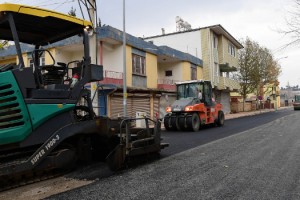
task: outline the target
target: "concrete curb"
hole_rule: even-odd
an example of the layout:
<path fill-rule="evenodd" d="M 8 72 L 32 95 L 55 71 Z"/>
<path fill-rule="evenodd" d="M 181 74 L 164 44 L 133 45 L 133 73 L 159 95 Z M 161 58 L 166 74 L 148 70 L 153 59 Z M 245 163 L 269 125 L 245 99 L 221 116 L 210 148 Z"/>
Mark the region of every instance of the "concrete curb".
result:
<path fill-rule="evenodd" d="M 246 112 L 242 112 L 236 113 L 225 114 L 225 120 L 226 120 L 242 117 L 247 116 L 251 116 L 265 113 L 269 112 L 273 112 L 277 111 L 274 109 L 263 109 L 259 110 Z M 276 110 L 280 110 L 291 108 L 292 107 L 281 107 Z"/>

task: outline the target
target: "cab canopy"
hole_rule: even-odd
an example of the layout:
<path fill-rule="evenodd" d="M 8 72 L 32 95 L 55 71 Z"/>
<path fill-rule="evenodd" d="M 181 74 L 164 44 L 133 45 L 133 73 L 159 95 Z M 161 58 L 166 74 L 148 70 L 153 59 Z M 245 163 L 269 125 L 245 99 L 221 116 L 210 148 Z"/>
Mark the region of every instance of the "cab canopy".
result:
<path fill-rule="evenodd" d="M 83 28 L 93 25 L 90 22 L 71 16 L 49 10 L 44 9 L 40 8 L 14 4 L 6 4 L 0 4 L 0 39 L 14 41 L 11 26 L 12 20 L 15 25 L 17 34 L 20 42 L 37 45 L 46 45 L 72 36 L 78 34 L 83 33 Z"/>

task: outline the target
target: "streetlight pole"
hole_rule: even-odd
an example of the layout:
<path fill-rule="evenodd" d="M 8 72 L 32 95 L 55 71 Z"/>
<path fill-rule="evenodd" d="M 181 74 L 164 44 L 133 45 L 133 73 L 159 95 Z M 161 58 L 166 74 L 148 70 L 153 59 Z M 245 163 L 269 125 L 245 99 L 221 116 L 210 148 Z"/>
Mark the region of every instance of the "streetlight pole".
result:
<path fill-rule="evenodd" d="M 278 109 L 278 105 L 277 94 L 276 95 L 277 91 L 277 81 L 275 81 L 274 86 L 274 93 L 275 107 L 275 111 L 279 110 Z M 277 64 L 279 60 L 288 58 L 288 56 L 283 56 L 285 57 L 281 57 L 277 59 L 276 60 Z"/>
<path fill-rule="evenodd" d="M 278 104 L 276 91 L 277 85 L 275 81 L 272 91 L 274 91 L 273 98 L 275 101 L 275 106 L 274 104 L 275 110 L 276 112 L 278 108 L 277 109 L 278 105 L 276 104 Z"/>
<path fill-rule="evenodd" d="M 127 115 L 127 89 L 126 72 L 126 39 L 125 22 L 125 0 L 123 0 L 123 117 L 126 117 Z"/>
<path fill-rule="evenodd" d="M 97 24 L 94 22 L 96 22 L 95 17 L 95 11 L 96 13 L 95 6 L 95 0 L 91 0 L 90 3 L 88 10 L 90 17 L 91 21 L 93 25 L 92 35 L 90 36 L 90 40 L 89 45 L 90 43 L 90 49 L 91 63 L 96 63 L 96 47 L 97 49 L 96 29 L 95 31 Z M 90 84 L 91 90 L 91 94 L 93 109 L 96 115 L 98 116 L 99 112 L 98 92 L 97 89 L 97 82 L 93 82 Z"/>

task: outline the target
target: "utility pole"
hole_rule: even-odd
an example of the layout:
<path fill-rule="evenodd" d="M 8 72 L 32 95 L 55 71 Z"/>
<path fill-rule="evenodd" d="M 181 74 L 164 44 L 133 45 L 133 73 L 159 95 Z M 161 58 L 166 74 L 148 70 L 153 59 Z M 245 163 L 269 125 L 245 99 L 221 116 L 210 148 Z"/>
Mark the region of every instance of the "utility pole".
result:
<path fill-rule="evenodd" d="M 90 47 L 91 64 L 97 64 L 96 61 L 97 61 L 96 56 L 97 56 L 96 51 L 97 46 L 96 29 L 97 24 L 96 23 L 96 19 L 95 15 L 96 9 L 95 11 L 96 5 L 96 0 L 89 0 L 90 4 L 89 5 L 88 10 L 92 24 L 93 24 L 93 31 L 90 37 L 90 43 L 89 41 Z M 95 114 L 98 116 L 99 114 L 98 92 L 97 89 L 97 82 L 92 82 L 90 86 L 91 86 L 91 94 L 92 102 Z"/>
<path fill-rule="evenodd" d="M 125 0 L 123 0 L 123 117 L 127 117 L 127 89 L 126 72 L 126 39 L 125 22 Z"/>

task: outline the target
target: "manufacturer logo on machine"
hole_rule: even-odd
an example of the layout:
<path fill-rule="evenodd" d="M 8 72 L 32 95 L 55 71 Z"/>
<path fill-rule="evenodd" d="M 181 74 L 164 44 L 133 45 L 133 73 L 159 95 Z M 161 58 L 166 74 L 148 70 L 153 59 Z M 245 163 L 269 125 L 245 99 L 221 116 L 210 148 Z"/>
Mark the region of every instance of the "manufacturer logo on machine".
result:
<path fill-rule="evenodd" d="M 60 139 L 59 135 L 55 135 L 54 138 L 53 138 L 43 146 L 43 148 L 38 151 L 31 160 L 31 164 L 34 165 L 43 157 L 45 156 L 47 152 L 51 150 L 54 146 Z"/>
<path fill-rule="evenodd" d="M 176 106 L 173 108 L 173 111 L 180 111 L 181 109 L 182 108 L 178 105 L 174 105 Z"/>

